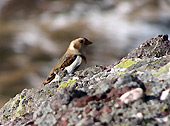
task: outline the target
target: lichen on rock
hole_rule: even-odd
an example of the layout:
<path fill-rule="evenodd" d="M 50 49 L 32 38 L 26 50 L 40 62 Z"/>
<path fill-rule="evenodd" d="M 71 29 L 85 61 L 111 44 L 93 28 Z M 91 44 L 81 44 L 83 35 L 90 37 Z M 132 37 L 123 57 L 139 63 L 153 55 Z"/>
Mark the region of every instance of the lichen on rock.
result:
<path fill-rule="evenodd" d="M 131 125 L 170 125 L 170 101 L 169 97 L 170 81 L 169 68 L 170 56 L 170 42 L 168 39 L 168 35 L 159 35 L 146 41 L 117 63 L 109 66 L 98 66 L 90 67 L 84 70 L 75 72 L 75 73 L 67 75 L 58 82 L 52 83 L 45 86 L 32 89 L 26 89 L 7 102 L 0 110 L 0 121 L 2 125 L 78 125 Z"/>
<path fill-rule="evenodd" d="M 76 82 L 76 80 L 72 80 L 70 79 L 66 81 L 63 81 L 60 85 L 59 83 L 59 88 L 58 86 L 57 91 L 61 90 L 60 89 L 60 88 L 64 88 L 69 87 L 67 88 L 72 88 Z"/>

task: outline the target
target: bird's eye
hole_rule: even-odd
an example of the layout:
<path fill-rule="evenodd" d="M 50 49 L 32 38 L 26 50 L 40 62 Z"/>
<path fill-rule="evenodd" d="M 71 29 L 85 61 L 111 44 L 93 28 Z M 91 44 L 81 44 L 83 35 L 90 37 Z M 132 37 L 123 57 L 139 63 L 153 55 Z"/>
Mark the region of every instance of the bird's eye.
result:
<path fill-rule="evenodd" d="M 85 41 L 81 40 L 80 39 L 80 43 L 83 43 Z"/>

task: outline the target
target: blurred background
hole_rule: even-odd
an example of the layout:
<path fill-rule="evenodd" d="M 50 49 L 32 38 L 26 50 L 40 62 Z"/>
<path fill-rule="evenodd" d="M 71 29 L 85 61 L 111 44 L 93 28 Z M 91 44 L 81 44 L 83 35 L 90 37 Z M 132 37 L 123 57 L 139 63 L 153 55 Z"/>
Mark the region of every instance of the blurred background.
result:
<path fill-rule="evenodd" d="M 165 33 L 170 35 L 170 0 L 94 0 L 0 0 L 0 107 L 11 98 L 24 89 L 27 88 L 39 87 L 57 61 L 63 54 L 66 50 L 71 40 L 80 37 L 85 37 L 94 42 L 87 50 L 88 66 L 101 65 L 108 65 L 113 63 L 123 57 L 129 52 L 140 45 L 143 41 L 155 36 L 156 35 Z"/>

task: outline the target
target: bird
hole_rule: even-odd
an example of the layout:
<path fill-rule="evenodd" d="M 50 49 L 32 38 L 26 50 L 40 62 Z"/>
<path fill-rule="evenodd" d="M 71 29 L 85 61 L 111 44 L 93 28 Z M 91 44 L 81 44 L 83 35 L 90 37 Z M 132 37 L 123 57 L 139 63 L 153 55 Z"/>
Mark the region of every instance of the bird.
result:
<path fill-rule="evenodd" d="M 92 44 L 93 43 L 86 38 L 79 37 L 81 38 L 73 39 L 75 40 L 71 41 L 69 46 L 67 50 L 63 56 L 61 57 L 53 68 L 50 73 L 42 84 L 41 87 L 45 86 L 47 84 L 54 82 L 55 82 L 61 77 L 57 74 L 61 71 L 67 72 L 65 73 L 67 74 L 72 73 L 77 70 L 79 69 L 83 69 L 84 68 L 87 61 L 86 60 L 86 55 L 85 50 L 88 45 Z"/>

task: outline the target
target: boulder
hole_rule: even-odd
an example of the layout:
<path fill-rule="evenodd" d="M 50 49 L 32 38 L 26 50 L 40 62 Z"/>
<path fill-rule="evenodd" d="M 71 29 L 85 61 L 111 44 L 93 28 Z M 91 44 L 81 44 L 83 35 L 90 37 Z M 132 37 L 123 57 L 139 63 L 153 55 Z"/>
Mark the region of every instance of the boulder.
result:
<path fill-rule="evenodd" d="M 170 42 L 168 39 L 168 35 L 158 35 L 155 37 L 146 41 L 118 62 L 108 66 L 96 66 L 90 67 L 84 70 L 75 72 L 75 73 L 64 76 L 61 81 L 46 85 L 47 86 L 30 89 L 25 89 L 7 102 L 0 110 L 0 124 L 5 125 L 44 125 L 48 126 L 57 125 L 61 126 L 72 125 L 80 126 L 99 125 L 106 125 L 110 126 L 117 125 L 170 125 L 170 58 Z"/>

